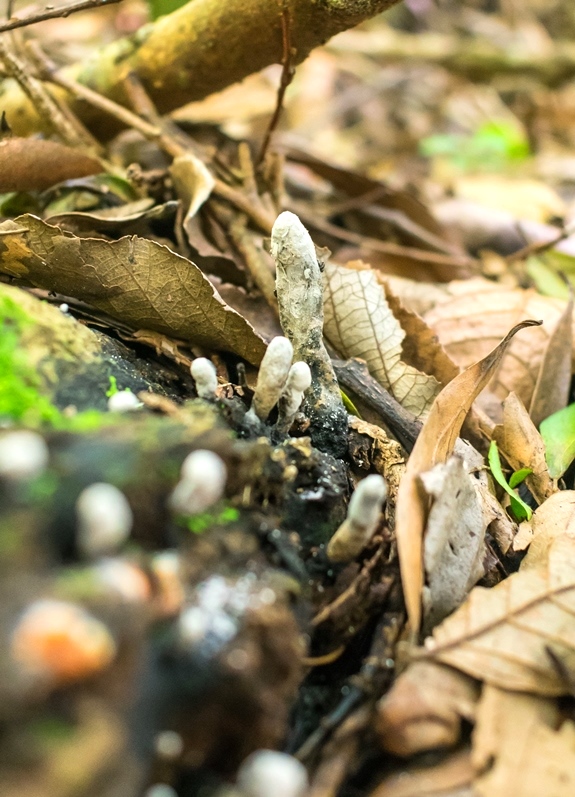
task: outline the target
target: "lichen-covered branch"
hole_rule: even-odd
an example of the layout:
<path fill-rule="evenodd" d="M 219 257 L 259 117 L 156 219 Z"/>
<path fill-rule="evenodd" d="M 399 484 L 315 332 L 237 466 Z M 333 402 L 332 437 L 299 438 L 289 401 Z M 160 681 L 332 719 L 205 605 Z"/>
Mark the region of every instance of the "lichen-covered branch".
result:
<path fill-rule="evenodd" d="M 123 82 L 130 71 L 135 73 L 161 112 L 167 112 L 188 102 L 200 99 L 282 59 L 282 12 L 287 10 L 290 20 L 291 42 L 296 51 L 295 63 L 302 61 L 313 48 L 324 43 L 335 34 L 379 13 L 394 4 L 398 0 L 224 0 L 192 0 L 187 5 L 141 29 L 134 35 L 104 47 L 84 62 L 67 68 L 65 72 L 79 82 L 121 103 L 126 101 Z M 5 81 L 0 94 L 0 103 L 15 134 L 26 135 L 41 129 L 41 123 L 31 103 L 13 82 Z M 72 107 L 86 124 L 94 122 L 96 112 L 75 100 Z"/>

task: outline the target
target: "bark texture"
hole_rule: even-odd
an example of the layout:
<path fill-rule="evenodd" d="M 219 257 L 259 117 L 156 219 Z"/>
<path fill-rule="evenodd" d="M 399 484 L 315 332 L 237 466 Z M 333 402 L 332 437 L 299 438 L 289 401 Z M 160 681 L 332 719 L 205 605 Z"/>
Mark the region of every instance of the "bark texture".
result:
<path fill-rule="evenodd" d="M 139 30 L 134 36 L 120 40 L 98 51 L 88 61 L 66 68 L 66 73 L 81 83 L 123 104 L 126 100 L 121 83 L 129 72 L 134 72 L 144 84 L 160 111 L 166 112 L 220 90 L 252 73 L 282 59 L 281 13 L 284 7 L 290 12 L 292 45 L 296 50 L 295 62 L 300 62 L 315 48 L 337 33 L 354 26 L 394 5 L 399 0 L 192 0 L 179 10 Z M 19 135 L 27 135 L 40 129 L 41 123 L 31 103 L 13 82 L 6 80 L 0 90 L 0 103 L 14 132 Z M 73 110 L 90 126 L 99 116 L 83 102 L 72 101 Z"/>

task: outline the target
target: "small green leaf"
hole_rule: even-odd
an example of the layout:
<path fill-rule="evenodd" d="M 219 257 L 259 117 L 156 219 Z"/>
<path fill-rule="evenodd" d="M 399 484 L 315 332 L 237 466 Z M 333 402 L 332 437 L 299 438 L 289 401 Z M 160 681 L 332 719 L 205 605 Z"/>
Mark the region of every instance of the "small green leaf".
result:
<path fill-rule="evenodd" d="M 544 295 L 549 296 L 567 301 L 569 298 L 569 288 L 567 283 L 559 276 L 558 272 L 541 257 L 534 256 L 527 258 L 526 265 L 526 272 L 533 282 L 538 291 Z"/>
<path fill-rule="evenodd" d="M 192 534 L 200 535 L 213 526 L 225 526 L 238 520 L 240 512 L 236 508 L 229 506 L 224 506 L 220 511 L 210 512 L 206 512 L 193 516 L 186 516 L 181 520 Z"/>
<path fill-rule="evenodd" d="M 497 444 L 493 439 L 490 445 L 488 456 L 489 463 L 493 476 L 498 483 L 510 496 L 511 511 L 518 521 L 529 520 L 532 515 L 532 510 L 514 491 L 508 483 L 503 473 Z M 523 473 L 520 470 L 518 474 Z"/>
<path fill-rule="evenodd" d="M 148 0 L 148 3 L 150 10 L 152 20 L 154 20 L 161 16 L 169 14 L 176 10 L 185 4 L 189 0 Z"/>
<path fill-rule="evenodd" d="M 540 425 L 540 430 L 546 449 L 545 456 L 551 477 L 556 479 L 562 476 L 575 458 L 575 404 L 571 404 L 548 417 Z"/>
<path fill-rule="evenodd" d="M 509 480 L 509 485 L 512 489 L 515 488 L 524 481 L 526 477 L 530 475 L 533 472 L 531 468 L 522 468 L 512 474 Z"/>
<path fill-rule="evenodd" d="M 345 408 L 348 413 L 357 417 L 361 419 L 361 415 L 352 400 L 347 395 L 344 391 L 340 389 L 340 394 Z"/>

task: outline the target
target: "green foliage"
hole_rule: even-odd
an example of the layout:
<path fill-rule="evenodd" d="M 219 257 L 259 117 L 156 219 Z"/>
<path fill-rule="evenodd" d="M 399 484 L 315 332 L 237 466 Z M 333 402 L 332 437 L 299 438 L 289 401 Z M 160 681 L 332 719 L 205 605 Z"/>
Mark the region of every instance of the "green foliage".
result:
<path fill-rule="evenodd" d="M 571 404 L 548 417 L 540 425 L 540 430 L 545 446 L 545 455 L 551 478 L 558 478 L 562 476 L 570 465 L 575 459 L 575 404 Z"/>
<path fill-rule="evenodd" d="M 513 473 L 508 483 L 503 473 L 497 443 L 493 440 L 490 445 L 488 456 L 489 465 L 494 478 L 497 482 L 508 494 L 510 498 L 511 511 L 517 521 L 528 520 L 532 517 L 532 510 L 515 492 L 513 488 L 518 486 L 533 470 L 526 468 L 522 469 Z"/>
<path fill-rule="evenodd" d="M 184 522 L 189 531 L 195 534 L 201 534 L 213 526 L 223 526 L 237 521 L 239 517 L 239 512 L 236 508 L 229 506 L 224 506 L 219 512 L 206 512 L 190 517 L 185 517 Z"/>
<path fill-rule="evenodd" d="M 568 301 L 570 293 L 569 283 L 575 288 L 575 257 L 554 249 L 549 250 L 527 259 L 526 266 L 527 273 L 534 283 L 538 291 L 542 294 Z"/>
<path fill-rule="evenodd" d="M 12 192 L 0 194 L 0 216 L 7 218 L 17 216 L 26 213 L 39 213 L 39 206 L 35 199 L 31 194 L 23 192 Z"/>
<path fill-rule="evenodd" d="M 36 370 L 28 361 L 25 350 L 21 344 L 21 336 L 24 329 L 34 323 L 16 302 L 8 296 L 0 296 L 0 421 L 7 421 L 29 427 L 50 426 L 56 429 L 77 432 L 87 432 L 95 430 L 107 423 L 119 422 L 114 416 L 94 410 L 89 410 L 69 416 L 65 415 L 41 393 L 41 380 Z"/>
<path fill-rule="evenodd" d="M 41 196 L 44 201 L 43 213 L 47 216 L 59 213 L 78 212 L 86 212 L 113 207 L 136 200 L 138 196 L 132 185 L 127 179 L 115 174 L 104 173 L 65 182 L 50 189 Z"/>
<path fill-rule="evenodd" d="M 420 153 L 427 158 L 442 157 L 451 164 L 462 171 L 493 171 L 523 162 L 530 154 L 528 140 L 519 127 L 504 121 L 489 121 L 482 125 L 471 135 L 452 133 L 431 135 L 420 142 Z"/>
<path fill-rule="evenodd" d="M 150 9 L 150 17 L 154 20 L 161 16 L 171 13 L 186 4 L 189 0 L 148 0 L 148 5 Z"/>
<path fill-rule="evenodd" d="M 109 387 L 105 394 L 108 399 L 113 396 L 119 392 L 117 385 L 117 381 L 115 376 L 111 375 L 109 378 Z"/>
<path fill-rule="evenodd" d="M 536 288 L 541 294 L 567 301 L 569 298 L 569 288 L 567 283 L 549 263 L 545 257 L 539 256 L 532 256 L 527 259 L 525 268 L 528 275 L 533 282 Z"/>
<path fill-rule="evenodd" d="M 361 419 L 359 411 L 351 399 L 344 391 L 340 389 L 340 394 L 345 408 L 348 413 L 357 417 Z"/>
<path fill-rule="evenodd" d="M 20 338 L 23 329 L 32 322 L 23 310 L 10 297 L 0 297 L 0 419 L 16 421 L 26 425 L 35 426 L 45 423 L 56 423 L 62 415 L 47 399 L 39 393 L 40 379 L 34 368 L 28 363 L 25 352 L 20 345 Z"/>

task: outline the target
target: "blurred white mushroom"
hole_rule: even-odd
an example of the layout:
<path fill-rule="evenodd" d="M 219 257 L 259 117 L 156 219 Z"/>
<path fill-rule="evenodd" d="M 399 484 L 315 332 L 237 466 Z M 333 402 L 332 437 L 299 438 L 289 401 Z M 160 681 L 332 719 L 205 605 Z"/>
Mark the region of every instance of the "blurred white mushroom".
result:
<path fill-rule="evenodd" d="M 173 760 L 178 758 L 182 753 L 184 749 L 184 742 L 181 735 L 175 731 L 171 730 L 165 730 L 158 733 L 154 740 L 154 745 L 157 755 L 162 758 L 168 760 Z"/>
<path fill-rule="evenodd" d="M 377 474 L 372 474 L 359 482 L 350 500 L 346 519 L 337 530 L 329 542 L 327 548 L 327 555 L 333 562 L 342 562 L 351 561 L 359 554 L 369 541 L 377 526 L 382 506 L 387 497 L 387 486 L 383 477 Z"/>
<path fill-rule="evenodd" d="M 188 515 L 197 514 L 205 511 L 222 497 L 225 487 L 227 475 L 226 466 L 220 457 L 211 451 L 207 450 L 197 450 L 188 455 L 181 466 L 181 478 L 171 495 L 169 502 L 170 507 L 175 513 Z"/>
<path fill-rule="evenodd" d="M 171 786 L 167 784 L 160 783 L 156 783 L 148 787 L 144 793 L 144 797 L 178 797 L 178 794 L 175 789 Z"/>
<path fill-rule="evenodd" d="M 304 361 L 300 361 L 293 364 L 290 369 L 285 387 L 279 402 L 279 415 L 277 425 L 278 429 L 287 431 L 290 428 L 303 400 L 304 392 L 311 386 L 311 372 L 309 366 Z"/>
<path fill-rule="evenodd" d="M 251 754 L 241 765 L 237 777 L 237 784 L 244 797 L 298 797 L 302 797 L 308 788 L 308 778 L 306 769 L 297 759 L 290 755 L 272 750 L 258 750 Z"/>
<path fill-rule="evenodd" d="M 112 552 L 121 546 L 129 537 L 133 522 L 133 515 L 129 504 L 125 496 L 118 488 L 111 484 L 100 482 L 90 485 L 81 492 L 76 502 L 77 530 L 77 542 L 79 550 L 86 556 L 95 557 Z"/>
<path fill-rule="evenodd" d="M 288 339 L 277 335 L 269 344 L 260 366 L 254 396 L 249 414 L 253 417 L 257 417 L 262 421 L 266 420 L 273 407 L 277 404 L 287 380 L 293 356 L 293 347 Z"/>
<path fill-rule="evenodd" d="M 15 430 L 7 433 L 0 437 L 0 478 L 17 481 L 32 478 L 41 474 L 48 464 L 49 454 L 47 446 L 42 436 L 35 432 L 27 430 Z"/>
<path fill-rule="evenodd" d="M 139 409 L 143 407 L 143 405 L 132 391 L 128 389 L 117 392 L 108 398 L 107 407 L 109 412 L 127 412 Z"/>
<path fill-rule="evenodd" d="M 213 363 L 208 358 L 195 358 L 191 364 L 190 369 L 191 374 L 195 382 L 197 394 L 200 398 L 207 399 L 214 399 L 218 383 L 216 369 Z"/>

